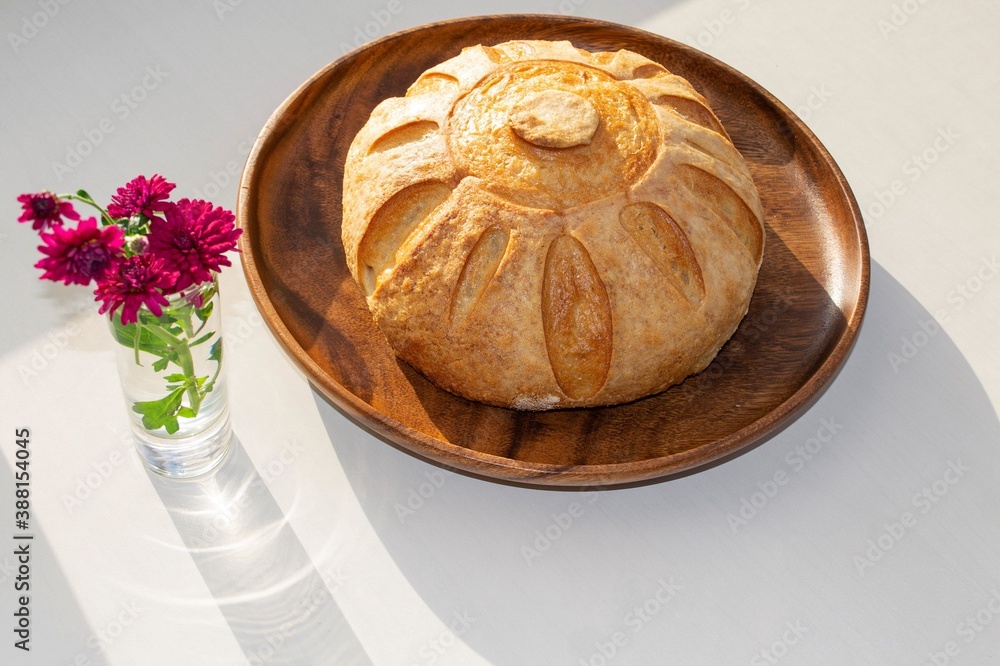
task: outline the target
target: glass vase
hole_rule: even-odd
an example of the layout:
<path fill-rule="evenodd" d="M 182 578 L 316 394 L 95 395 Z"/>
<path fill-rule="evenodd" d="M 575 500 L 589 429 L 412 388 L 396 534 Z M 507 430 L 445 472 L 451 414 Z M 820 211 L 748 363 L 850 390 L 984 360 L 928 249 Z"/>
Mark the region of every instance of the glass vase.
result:
<path fill-rule="evenodd" d="M 138 452 L 147 467 L 160 474 L 171 477 L 190 477 L 206 472 L 223 460 L 231 447 L 232 435 L 223 361 L 220 297 L 217 280 L 196 285 L 171 297 L 159 317 L 143 306 L 139 309 L 136 323 L 122 324 L 120 309 L 109 317 L 109 327 L 114 338 L 121 384 Z"/>

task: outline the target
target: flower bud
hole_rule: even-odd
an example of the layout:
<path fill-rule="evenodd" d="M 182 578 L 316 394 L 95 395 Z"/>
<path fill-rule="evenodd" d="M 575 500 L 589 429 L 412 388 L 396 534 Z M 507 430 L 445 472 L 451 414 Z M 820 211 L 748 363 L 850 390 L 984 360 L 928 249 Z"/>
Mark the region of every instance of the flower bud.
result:
<path fill-rule="evenodd" d="M 143 254 L 147 250 L 149 243 L 145 235 L 139 234 L 131 235 L 126 237 L 125 247 L 127 252 L 131 255 Z"/>

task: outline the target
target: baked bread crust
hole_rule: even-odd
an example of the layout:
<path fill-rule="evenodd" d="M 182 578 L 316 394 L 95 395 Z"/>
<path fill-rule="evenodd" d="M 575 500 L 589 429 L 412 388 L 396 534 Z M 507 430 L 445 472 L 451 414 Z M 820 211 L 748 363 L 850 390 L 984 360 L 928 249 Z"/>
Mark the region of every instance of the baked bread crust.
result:
<path fill-rule="evenodd" d="M 687 82 L 651 60 L 629 51 L 590 53 L 565 42 L 517 41 L 491 47 L 475 46 L 423 73 L 402 97 L 382 101 L 354 139 L 345 164 L 342 234 L 348 265 L 365 296 L 376 323 L 398 355 L 440 387 L 472 400 L 525 410 L 617 404 L 657 393 L 706 367 L 735 330 L 748 308 L 764 249 L 763 213 L 748 167 L 702 96 Z"/>

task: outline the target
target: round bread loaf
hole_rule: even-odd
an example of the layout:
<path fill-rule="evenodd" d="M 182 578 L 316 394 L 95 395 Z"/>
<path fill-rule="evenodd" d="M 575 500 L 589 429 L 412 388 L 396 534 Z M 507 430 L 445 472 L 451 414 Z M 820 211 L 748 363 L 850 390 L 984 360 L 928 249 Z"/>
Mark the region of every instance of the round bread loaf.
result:
<path fill-rule="evenodd" d="M 351 145 L 344 170 L 342 235 L 348 266 L 362 290 L 376 322 L 397 354 L 439 387 L 475 401 L 527 410 L 619 404 L 657 393 L 706 368 L 747 312 L 762 257 L 764 234 L 761 205 L 746 164 L 702 96 L 686 81 L 653 61 L 628 51 L 590 53 L 565 42 L 517 41 L 491 46 L 475 46 L 423 73 L 403 96 L 379 103 Z"/>

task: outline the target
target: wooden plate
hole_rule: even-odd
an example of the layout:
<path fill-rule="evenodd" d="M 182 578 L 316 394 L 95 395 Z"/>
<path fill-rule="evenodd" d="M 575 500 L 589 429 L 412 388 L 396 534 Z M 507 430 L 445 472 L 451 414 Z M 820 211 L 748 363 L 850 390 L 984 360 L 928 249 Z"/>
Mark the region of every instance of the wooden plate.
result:
<path fill-rule="evenodd" d="M 242 178 L 238 206 L 244 269 L 253 295 L 271 329 L 321 392 L 347 415 L 383 439 L 425 459 L 485 478 L 528 485 L 586 487 L 622 485 L 671 476 L 730 458 L 781 429 L 810 406 L 842 365 L 857 335 L 866 305 L 869 285 L 869 254 L 861 215 L 847 182 L 826 150 L 795 115 L 748 77 L 688 46 L 634 28 L 581 18 L 535 15 L 499 15 L 431 24 L 384 37 L 335 61 L 298 88 L 267 122 L 251 153 Z M 376 326 L 346 266 L 340 237 L 342 168 L 349 144 L 379 100 L 401 95 L 423 70 L 460 52 L 462 46 L 498 43 L 513 39 L 568 40 L 587 50 L 631 49 L 686 77 L 706 97 L 748 161 L 766 211 L 766 249 L 757 287 L 747 318 L 707 371 L 660 395 L 617 407 L 524 413 L 476 404 L 439 390 L 395 356 Z"/>

